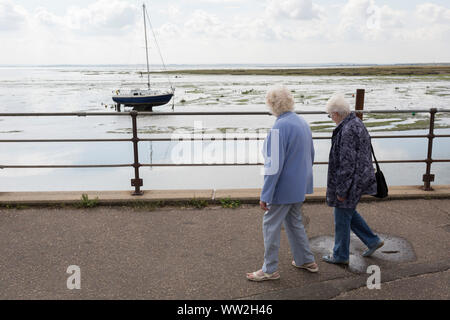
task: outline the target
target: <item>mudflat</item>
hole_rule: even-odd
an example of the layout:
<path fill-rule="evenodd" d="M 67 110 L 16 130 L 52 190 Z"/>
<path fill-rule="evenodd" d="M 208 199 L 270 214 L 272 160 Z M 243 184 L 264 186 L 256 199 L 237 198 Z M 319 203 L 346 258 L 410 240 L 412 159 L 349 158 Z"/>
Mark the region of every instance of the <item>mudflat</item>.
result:
<path fill-rule="evenodd" d="M 382 66 L 367 66 L 320 68 L 285 68 L 271 69 L 267 68 L 249 69 L 208 69 L 174 70 L 166 71 L 166 73 L 175 74 L 190 74 L 213 75 L 270 75 L 293 76 L 402 76 L 409 75 L 414 76 L 425 75 L 450 75 L 450 65 L 404 65 Z"/>

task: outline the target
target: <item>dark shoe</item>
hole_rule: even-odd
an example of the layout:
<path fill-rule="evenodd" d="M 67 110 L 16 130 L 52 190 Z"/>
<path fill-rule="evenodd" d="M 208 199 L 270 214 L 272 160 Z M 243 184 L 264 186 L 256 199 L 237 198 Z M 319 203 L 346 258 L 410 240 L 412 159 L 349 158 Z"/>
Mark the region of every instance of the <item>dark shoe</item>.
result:
<path fill-rule="evenodd" d="M 368 257 L 372 255 L 376 250 L 380 248 L 384 245 L 384 241 L 380 240 L 377 244 L 377 245 L 372 248 L 365 251 L 362 255 L 364 257 Z"/>
<path fill-rule="evenodd" d="M 322 257 L 322 260 L 328 263 L 337 264 L 339 264 L 348 265 L 349 263 L 348 259 L 347 261 L 339 261 L 335 260 L 333 256 L 331 255 L 326 255 Z"/>

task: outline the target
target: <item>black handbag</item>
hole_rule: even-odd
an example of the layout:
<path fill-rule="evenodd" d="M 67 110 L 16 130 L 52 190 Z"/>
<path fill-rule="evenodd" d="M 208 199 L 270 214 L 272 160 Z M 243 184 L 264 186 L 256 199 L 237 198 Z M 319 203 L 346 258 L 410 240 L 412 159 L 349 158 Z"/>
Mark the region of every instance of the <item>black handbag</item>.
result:
<path fill-rule="evenodd" d="M 377 193 L 372 196 L 379 198 L 384 198 L 388 196 L 388 188 L 384 175 L 380 169 L 379 165 L 377 160 L 373 149 L 372 144 L 371 145 L 371 150 L 376 166 L 376 170 L 375 174 L 377 185 Z"/>

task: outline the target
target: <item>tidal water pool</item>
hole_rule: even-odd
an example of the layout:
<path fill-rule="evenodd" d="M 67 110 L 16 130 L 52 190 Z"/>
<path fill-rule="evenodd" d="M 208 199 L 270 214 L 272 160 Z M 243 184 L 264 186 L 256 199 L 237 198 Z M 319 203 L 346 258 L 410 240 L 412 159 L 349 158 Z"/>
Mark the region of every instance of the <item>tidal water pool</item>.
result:
<path fill-rule="evenodd" d="M 365 114 L 365 123 L 372 135 L 428 134 L 428 114 L 416 113 L 412 110 L 436 108 L 450 109 L 450 76 L 359 76 L 353 77 L 328 76 L 174 75 L 152 74 L 152 85 L 156 88 L 166 88 L 170 79 L 176 89 L 174 102 L 154 109 L 155 112 L 266 111 L 265 94 L 272 85 L 286 85 L 295 97 L 296 111 L 324 111 L 326 102 L 333 93 L 342 92 L 353 106 L 356 89 L 366 89 L 365 110 L 410 110 L 408 114 Z M 0 113 L 34 112 L 114 112 L 111 96 L 115 89 L 132 89 L 142 86 L 144 82 L 134 68 L 125 66 L 61 66 L 57 67 L 0 67 Z M 0 143 L 0 165 L 24 165 L 127 164 L 133 162 L 132 143 L 126 142 L 59 143 Z M 114 115 L 90 117 L 0 117 L 0 139 L 44 139 L 131 138 L 131 117 Z M 0 169 L 0 191 L 89 190 L 129 190 L 133 172 L 131 168 L 60 169 Z M 138 133 L 141 138 L 172 138 L 182 134 L 218 136 L 249 135 L 263 138 L 276 119 L 271 116 L 162 116 L 138 117 Z M 145 167 L 140 169 L 145 189 L 259 188 L 263 180 L 260 165 L 238 166 L 175 167 Z M 210 163 L 261 163 L 261 140 L 248 142 L 205 141 L 190 144 L 191 153 L 180 156 L 180 141 L 139 142 L 140 162 L 158 164 L 179 162 Z M 428 142 L 424 139 L 374 139 L 373 144 L 378 160 L 425 159 Z M 425 163 L 415 164 L 381 164 L 389 185 L 420 185 L 425 171 Z M 330 136 L 335 125 L 324 115 L 304 115 L 305 119 L 310 123 L 314 136 Z M 434 184 L 450 184 L 450 163 L 435 163 L 431 170 L 436 176 Z M 435 139 L 433 158 L 450 159 L 450 138 Z M 330 140 L 315 140 L 316 161 L 327 161 L 330 145 Z M 437 113 L 436 133 L 450 134 L 450 113 Z M 326 186 L 326 165 L 315 165 L 315 187 Z"/>

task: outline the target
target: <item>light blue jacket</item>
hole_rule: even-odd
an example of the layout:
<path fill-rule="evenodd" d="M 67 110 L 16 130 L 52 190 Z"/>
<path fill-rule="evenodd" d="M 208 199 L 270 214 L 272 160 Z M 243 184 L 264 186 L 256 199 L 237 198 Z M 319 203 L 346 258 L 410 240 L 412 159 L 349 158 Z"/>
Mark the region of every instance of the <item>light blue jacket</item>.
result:
<path fill-rule="evenodd" d="M 305 199 L 305 194 L 309 194 L 313 193 L 313 174 L 312 167 L 314 159 L 314 149 L 311 131 L 307 122 L 300 116 L 293 112 L 287 112 L 278 116 L 274 125 L 266 137 L 263 150 L 264 158 L 264 185 L 262 189 L 260 200 L 269 204 L 287 204 L 303 202 Z"/>

